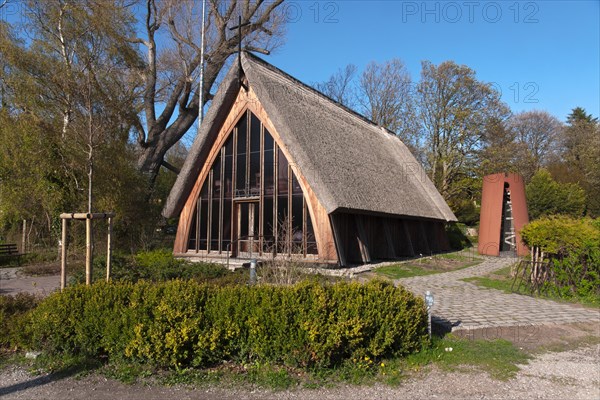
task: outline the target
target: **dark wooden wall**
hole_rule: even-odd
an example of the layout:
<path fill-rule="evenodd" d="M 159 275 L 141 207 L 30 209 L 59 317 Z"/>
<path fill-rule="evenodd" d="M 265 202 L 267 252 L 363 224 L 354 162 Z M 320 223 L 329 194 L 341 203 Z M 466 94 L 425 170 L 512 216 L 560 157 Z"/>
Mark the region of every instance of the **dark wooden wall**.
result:
<path fill-rule="evenodd" d="M 379 260 L 387 260 L 402 257 L 409 257 L 421 254 L 426 255 L 449 250 L 449 245 L 443 221 L 413 220 L 391 217 L 357 214 L 345 212 L 332 213 L 330 217 L 333 228 L 340 264 L 344 266 L 352 264 L 361 264 Z"/>

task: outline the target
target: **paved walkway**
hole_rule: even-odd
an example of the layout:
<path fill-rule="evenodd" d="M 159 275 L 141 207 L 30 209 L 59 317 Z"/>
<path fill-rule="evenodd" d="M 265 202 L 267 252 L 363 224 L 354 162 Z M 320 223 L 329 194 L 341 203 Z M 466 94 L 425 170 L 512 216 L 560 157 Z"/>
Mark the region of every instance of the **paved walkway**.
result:
<path fill-rule="evenodd" d="M 12 268 L 0 268 L 0 295 L 15 295 L 22 292 L 37 294 L 45 296 L 56 290 L 58 290 L 60 285 L 60 275 L 41 276 L 37 277 L 24 275 L 21 271 L 21 268 L 16 267 Z"/>
<path fill-rule="evenodd" d="M 600 325 L 600 311 L 575 305 L 534 298 L 529 296 L 506 293 L 498 290 L 479 287 L 477 285 L 460 280 L 468 277 L 483 276 L 516 262 L 516 258 L 485 257 L 484 261 L 479 265 L 451 272 L 400 279 L 396 281 L 422 297 L 428 289 L 434 296 L 434 305 L 432 309 L 432 321 L 448 326 L 453 330 L 506 326 L 526 326 L 555 323 L 560 324 L 579 322 L 594 322 Z"/>

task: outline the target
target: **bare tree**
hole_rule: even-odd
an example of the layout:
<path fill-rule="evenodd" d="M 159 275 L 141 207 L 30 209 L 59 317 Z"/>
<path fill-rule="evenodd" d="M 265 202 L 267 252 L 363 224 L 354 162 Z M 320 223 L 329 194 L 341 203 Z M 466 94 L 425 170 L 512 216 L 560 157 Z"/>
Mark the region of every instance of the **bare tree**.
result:
<path fill-rule="evenodd" d="M 353 85 L 357 70 L 356 66 L 352 64 L 349 64 L 345 67 L 340 69 L 335 73 L 325 82 L 314 84 L 315 88 L 324 94 L 341 104 L 349 108 L 354 108 L 356 101 L 356 96 L 355 89 Z"/>
<path fill-rule="evenodd" d="M 374 62 L 369 63 L 361 76 L 359 84 L 359 102 L 365 115 L 375 123 L 396 133 L 408 144 L 415 144 L 414 128 L 414 112 L 412 90 L 412 81 L 410 75 L 402 61 L 398 59 L 393 59 L 382 64 Z"/>
<path fill-rule="evenodd" d="M 197 119 L 200 97 L 197 89 L 200 59 L 200 22 L 199 3 L 192 0 L 143 0 L 145 15 L 143 37 L 130 38 L 129 42 L 144 46 L 147 60 L 140 71 L 143 81 L 143 115 L 138 118 L 134 125 L 140 150 L 138 168 L 149 175 L 150 183 L 154 182 L 167 151 L 180 140 Z M 285 15 L 279 7 L 284 0 L 265 1 L 261 0 L 226 1 L 208 0 L 203 100 L 210 99 L 210 91 L 229 57 L 237 51 L 239 37 L 236 30 L 230 31 L 231 27 L 238 24 L 238 17 L 246 24 L 241 30 L 245 49 L 264 52 L 278 45 L 283 33 Z"/>
<path fill-rule="evenodd" d="M 516 136 L 516 140 L 526 146 L 528 160 L 523 166 L 522 175 L 528 180 L 543 166 L 547 165 L 552 159 L 556 153 L 559 140 L 564 127 L 562 123 L 555 117 L 544 111 L 535 110 L 517 114 L 510 118 L 508 122 L 509 128 L 513 130 Z"/>

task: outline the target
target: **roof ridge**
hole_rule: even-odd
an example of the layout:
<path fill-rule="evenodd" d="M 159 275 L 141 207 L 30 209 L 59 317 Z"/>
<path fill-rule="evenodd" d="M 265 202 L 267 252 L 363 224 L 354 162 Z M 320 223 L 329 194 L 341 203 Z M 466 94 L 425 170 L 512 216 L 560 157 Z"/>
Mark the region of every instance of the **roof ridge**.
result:
<path fill-rule="evenodd" d="M 362 123 L 366 124 L 369 128 L 381 131 L 400 140 L 397 134 L 383 126 L 377 124 L 368 118 L 356 111 L 346 106 L 311 86 L 303 82 L 289 74 L 263 59 L 247 51 L 243 51 L 242 54 L 250 59 L 256 62 L 277 76 L 280 76 L 289 80 L 304 89 L 316 95 L 326 101 L 332 106 L 340 108 L 353 117 L 358 118 Z"/>

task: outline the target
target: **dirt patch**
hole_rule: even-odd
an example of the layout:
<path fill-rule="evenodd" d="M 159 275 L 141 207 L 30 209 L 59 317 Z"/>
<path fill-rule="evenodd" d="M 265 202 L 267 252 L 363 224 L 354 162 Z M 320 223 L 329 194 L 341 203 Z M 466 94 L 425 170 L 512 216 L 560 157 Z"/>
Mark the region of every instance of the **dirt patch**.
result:
<path fill-rule="evenodd" d="M 45 262 L 47 263 L 42 263 L 24 266 L 21 270 L 22 275 L 29 276 L 46 276 L 59 275 L 61 271 L 61 266 L 59 262 Z"/>
<path fill-rule="evenodd" d="M 521 369 L 517 376 L 507 381 L 493 380 L 488 374 L 475 370 L 446 372 L 434 367 L 412 376 L 394 387 L 377 384 L 370 386 L 341 385 L 333 388 L 307 389 L 300 387 L 284 391 L 272 391 L 247 385 L 243 387 L 203 386 L 198 387 L 179 385 L 167 387 L 147 382 L 128 385 L 94 374 L 83 377 L 48 375 L 31 375 L 21 367 L 10 367 L 0 371 L 0 396 L 4 399 L 81 399 L 90 400 L 113 399 L 146 400 L 171 398 L 178 399 L 304 399 L 326 400 L 362 398 L 371 399 L 423 399 L 427 398 L 494 399 L 508 400 L 538 398 L 551 399 L 591 399 L 600 397 L 600 384 L 597 365 L 599 345 L 556 353 L 547 353 L 538 355 Z"/>
<path fill-rule="evenodd" d="M 60 275 L 34 276 L 27 276 L 21 271 L 22 267 L 20 268 L 4 268 L 0 269 L 0 295 L 14 295 L 22 292 L 35 294 L 45 296 L 60 288 Z"/>
<path fill-rule="evenodd" d="M 505 326 L 474 329 L 457 330 L 452 333 L 457 336 L 474 340 L 487 340 L 504 339 L 510 341 L 516 346 L 530 353 L 538 353 L 542 351 L 563 351 L 575 348 L 585 344 L 591 345 L 600 343 L 600 325 L 593 323 L 574 323 L 559 325 L 555 324 L 541 325 Z"/>

